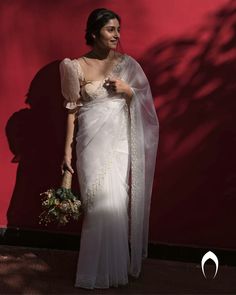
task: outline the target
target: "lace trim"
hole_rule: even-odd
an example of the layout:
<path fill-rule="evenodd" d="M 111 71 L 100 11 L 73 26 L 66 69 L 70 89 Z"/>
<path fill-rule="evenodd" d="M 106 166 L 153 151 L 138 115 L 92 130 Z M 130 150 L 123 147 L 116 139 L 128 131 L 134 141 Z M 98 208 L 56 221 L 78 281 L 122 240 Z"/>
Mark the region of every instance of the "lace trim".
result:
<path fill-rule="evenodd" d="M 139 275 L 141 267 L 142 253 L 142 213 L 141 211 L 143 206 L 142 201 L 143 192 L 142 187 L 144 187 L 144 183 L 142 183 L 142 178 L 141 174 L 145 173 L 139 165 L 141 159 L 138 158 L 138 144 L 137 140 L 138 140 L 136 131 L 138 123 L 137 121 L 137 117 L 135 109 L 131 109 L 131 161 L 131 259 L 130 274 L 136 277 Z"/>
<path fill-rule="evenodd" d="M 125 54 L 121 56 L 120 55 L 120 59 L 108 74 L 106 77 L 107 78 L 105 79 L 110 78 L 114 75 L 119 75 L 121 71 L 123 66 L 122 64 L 125 60 L 126 59 L 126 55 Z"/>

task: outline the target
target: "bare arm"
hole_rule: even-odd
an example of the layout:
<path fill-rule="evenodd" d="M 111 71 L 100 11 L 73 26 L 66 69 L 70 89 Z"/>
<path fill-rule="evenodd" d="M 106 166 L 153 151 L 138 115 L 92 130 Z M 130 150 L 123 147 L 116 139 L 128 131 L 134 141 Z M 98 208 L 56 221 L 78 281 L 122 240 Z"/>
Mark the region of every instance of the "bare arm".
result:
<path fill-rule="evenodd" d="M 61 166 L 62 175 L 66 169 L 70 171 L 73 175 L 74 171 L 71 165 L 72 155 L 72 151 L 74 136 L 74 130 L 76 114 L 77 110 L 70 110 L 69 112 L 68 110 L 67 120 L 66 137 L 65 141 L 64 156 Z"/>

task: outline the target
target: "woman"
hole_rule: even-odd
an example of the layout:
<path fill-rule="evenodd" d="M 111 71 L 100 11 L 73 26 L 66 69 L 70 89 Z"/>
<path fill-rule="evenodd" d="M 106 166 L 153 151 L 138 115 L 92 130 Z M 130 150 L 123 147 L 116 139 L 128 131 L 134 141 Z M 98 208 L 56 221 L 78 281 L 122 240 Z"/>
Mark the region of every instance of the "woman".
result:
<path fill-rule="evenodd" d="M 120 17 L 115 13 L 106 9 L 96 9 L 90 15 L 87 22 L 86 43 L 91 46 L 91 51 L 78 59 L 65 58 L 60 64 L 62 93 L 65 98 L 65 107 L 69 109 L 64 159 L 62 163 L 62 168 L 74 172 L 71 164 L 72 146 L 74 130 L 74 123 L 78 124 L 78 130 L 76 136 L 76 162 L 83 205 L 85 209 L 75 286 L 89 289 L 123 285 L 128 284 L 128 274 L 138 277 L 141 269 L 141 258 L 147 256 L 148 226 L 150 203 L 158 137 L 158 122 L 148 81 L 139 64 L 131 57 L 116 51 L 120 36 Z M 131 258 L 129 252 L 129 237 L 131 249 Z"/>

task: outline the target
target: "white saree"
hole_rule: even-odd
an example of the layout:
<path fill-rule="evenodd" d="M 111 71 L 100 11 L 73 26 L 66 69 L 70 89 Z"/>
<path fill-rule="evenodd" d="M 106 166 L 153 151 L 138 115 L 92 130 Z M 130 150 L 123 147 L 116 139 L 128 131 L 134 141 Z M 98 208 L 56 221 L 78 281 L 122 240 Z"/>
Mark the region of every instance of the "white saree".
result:
<path fill-rule="evenodd" d="M 136 277 L 140 275 L 142 258 L 147 256 L 148 231 L 150 204 L 157 149 L 159 125 L 148 81 L 140 65 L 131 57 L 127 55 L 121 55 L 119 62 L 113 68 L 107 77 L 115 77 L 124 80 L 131 87 L 133 94 L 129 109 L 123 95 L 109 92 L 103 81 L 95 81 L 84 83 L 84 76 L 78 59 L 71 60 L 66 57 L 60 64 L 62 93 L 66 100 L 64 106 L 70 110 L 80 106 L 78 113 L 78 130 L 76 136 L 77 167 L 83 205 L 86 209 L 82 230 L 79 256 L 76 275 L 75 286 L 92 289 L 128 284 L 128 274 Z M 129 252 L 129 239 L 130 241 L 130 255 Z"/>

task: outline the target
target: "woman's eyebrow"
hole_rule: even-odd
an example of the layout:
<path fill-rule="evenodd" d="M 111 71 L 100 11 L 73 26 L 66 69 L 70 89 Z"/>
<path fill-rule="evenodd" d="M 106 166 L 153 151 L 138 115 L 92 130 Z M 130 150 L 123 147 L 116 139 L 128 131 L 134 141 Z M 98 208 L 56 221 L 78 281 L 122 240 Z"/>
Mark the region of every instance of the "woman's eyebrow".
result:
<path fill-rule="evenodd" d="M 115 26 L 114 26 L 108 25 L 110 26 L 105 26 L 105 28 L 116 28 Z M 117 29 L 120 29 L 120 25 L 119 27 L 117 27 Z"/>

